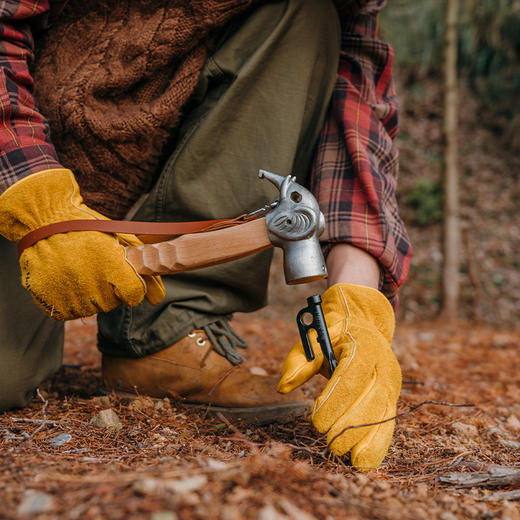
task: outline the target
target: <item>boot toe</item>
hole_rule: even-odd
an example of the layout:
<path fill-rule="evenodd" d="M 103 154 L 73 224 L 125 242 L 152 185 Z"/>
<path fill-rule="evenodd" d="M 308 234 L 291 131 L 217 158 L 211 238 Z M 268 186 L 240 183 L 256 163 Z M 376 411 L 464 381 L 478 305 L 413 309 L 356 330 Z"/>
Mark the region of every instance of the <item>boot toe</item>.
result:
<path fill-rule="evenodd" d="M 120 394 L 129 395 L 143 394 L 158 398 L 167 397 L 180 401 L 187 406 L 201 408 L 207 413 L 215 415 L 221 414 L 230 419 L 250 423 L 265 424 L 273 422 L 286 422 L 310 413 L 312 403 L 305 398 L 301 388 L 285 395 L 276 392 L 277 377 L 253 374 L 241 365 L 235 366 L 212 349 L 208 339 L 202 331 L 197 331 L 197 335 L 184 338 L 174 345 L 155 354 L 139 358 L 117 358 L 103 354 L 102 369 L 104 382 L 107 389 Z"/>

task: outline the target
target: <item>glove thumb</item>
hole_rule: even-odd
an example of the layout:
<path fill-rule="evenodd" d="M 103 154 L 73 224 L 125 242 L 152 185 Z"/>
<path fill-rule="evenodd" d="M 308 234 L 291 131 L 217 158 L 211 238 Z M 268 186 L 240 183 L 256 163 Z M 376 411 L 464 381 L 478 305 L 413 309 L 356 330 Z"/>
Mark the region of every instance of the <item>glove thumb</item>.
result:
<path fill-rule="evenodd" d="M 291 349 L 284 362 L 282 369 L 282 374 L 277 387 L 278 392 L 284 394 L 290 392 L 307 381 L 321 370 L 323 364 L 324 358 L 322 351 L 317 340 L 317 334 L 315 330 L 310 330 L 309 335 L 311 346 L 315 355 L 315 359 L 311 361 L 307 360 L 301 340 Z M 331 340 L 334 346 L 334 339 L 338 336 L 344 325 L 340 322 L 329 328 Z"/>
<path fill-rule="evenodd" d="M 282 375 L 277 386 L 277 392 L 285 394 L 290 392 L 308 380 L 317 373 L 319 372 L 323 359 L 323 354 L 313 346 L 316 356 L 314 360 L 308 361 L 304 352 L 301 340 L 291 349 L 285 360 L 282 369 Z M 311 339 L 311 344 L 313 343 Z"/>

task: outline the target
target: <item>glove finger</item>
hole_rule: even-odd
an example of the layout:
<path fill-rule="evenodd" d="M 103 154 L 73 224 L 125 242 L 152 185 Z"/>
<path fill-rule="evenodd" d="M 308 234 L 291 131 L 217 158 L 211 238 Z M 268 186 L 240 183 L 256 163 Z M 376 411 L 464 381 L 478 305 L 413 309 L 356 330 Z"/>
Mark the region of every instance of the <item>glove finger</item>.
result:
<path fill-rule="evenodd" d="M 283 394 L 288 393 L 304 383 L 317 373 L 319 372 L 323 359 L 323 354 L 315 349 L 311 338 L 311 344 L 316 356 L 314 360 L 308 361 L 304 352 L 301 340 L 291 349 L 284 362 L 282 369 L 282 375 L 277 386 L 277 391 Z"/>
<path fill-rule="evenodd" d="M 56 268 L 58 264 L 51 255 L 52 247 L 49 243 L 55 237 L 51 237 L 24 251 L 20 258 L 20 262 L 22 285 L 31 295 L 38 306 L 44 310 L 51 318 L 61 321 L 70 320 L 97 314 L 101 309 L 93 296 L 89 298 L 84 298 L 85 282 L 77 277 L 77 273 L 69 270 L 67 264 L 63 269 Z M 111 300 L 115 302 L 114 307 L 120 303 L 111 293 Z M 42 266 L 53 266 L 54 268 L 42 270 Z M 57 240 L 61 239 L 58 234 Z M 57 293 L 61 297 L 56 297 Z"/>
<path fill-rule="evenodd" d="M 152 276 L 147 275 L 142 277 L 146 286 L 146 298 L 151 304 L 155 305 L 161 302 L 165 296 L 165 289 L 160 275 Z M 120 244 L 125 247 L 128 246 L 135 246 L 142 245 L 142 241 L 134 235 L 118 233 L 117 238 Z"/>
<path fill-rule="evenodd" d="M 124 283 L 110 283 L 113 292 L 120 302 L 132 306 L 138 305 L 144 299 L 146 291 L 146 286 L 144 281 L 141 277 L 136 275 L 134 271 L 128 266 L 128 270 L 122 269 L 123 272 L 117 273 L 113 273 L 117 276 L 116 280 L 124 280 Z M 105 296 L 104 300 L 108 305 L 107 311 L 113 308 L 109 297 Z"/>
<path fill-rule="evenodd" d="M 359 469 L 366 470 L 377 468 L 381 463 L 385 456 L 389 448 L 393 436 L 395 425 L 395 419 L 372 427 L 365 437 L 358 443 L 353 448 L 351 452 L 351 459 L 352 465 Z M 396 407 L 389 404 L 386 408 L 380 420 L 388 419 L 396 415 Z"/>
<path fill-rule="evenodd" d="M 351 407 L 371 390 L 376 381 L 376 374 L 373 366 L 369 359 L 354 354 L 353 356 L 346 356 L 340 359 L 338 366 L 320 395 L 315 402 L 312 415 L 315 426 L 322 433 L 327 432 L 340 417 L 346 414 Z"/>
<path fill-rule="evenodd" d="M 349 451 L 365 437 L 368 435 L 372 428 L 371 426 L 357 427 L 364 424 L 370 424 L 379 421 L 384 414 L 387 407 L 386 395 L 381 396 L 381 389 L 374 385 L 367 393 L 361 396 L 356 400 L 345 414 L 341 415 L 328 432 L 327 439 L 331 449 L 338 455 L 342 455 Z M 316 427 L 316 422 L 313 417 L 313 422 Z"/>
<path fill-rule="evenodd" d="M 146 299 L 153 305 L 157 305 L 164 299 L 165 295 L 165 289 L 164 285 L 160 276 L 150 276 L 146 275 L 148 276 L 143 276 L 146 286 Z"/>
<path fill-rule="evenodd" d="M 282 375 L 277 388 L 280 393 L 287 393 L 293 390 L 308 380 L 320 371 L 322 366 L 324 357 L 318 342 L 317 341 L 317 335 L 315 331 L 311 329 L 309 336 L 311 346 L 315 355 L 315 359 L 311 361 L 307 360 L 301 340 L 291 349 L 284 362 L 282 369 Z M 341 323 L 339 323 L 329 329 L 329 333 L 332 338 L 338 337 L 343 327 Z M 332 339 L 332 343 L 334 344 L 334 340 Z"/>
<path fill-rule="evenodd" d="M 132 306 L 139 304 L 144 299 L 146 288 L 144 280 L 134 270 L 132 266 L 125 262 L 106 262 L 104 269 L 99 269 L 98 276 L 94 279 L 87 279 L 80 281 L 80 286 L 85 284 L 83 289 L 65 291 L 68 295 L 66 307 L 61 312 L 68 317 L 63 319 L 74 319 L 112 310 L 122 303 Z"/>

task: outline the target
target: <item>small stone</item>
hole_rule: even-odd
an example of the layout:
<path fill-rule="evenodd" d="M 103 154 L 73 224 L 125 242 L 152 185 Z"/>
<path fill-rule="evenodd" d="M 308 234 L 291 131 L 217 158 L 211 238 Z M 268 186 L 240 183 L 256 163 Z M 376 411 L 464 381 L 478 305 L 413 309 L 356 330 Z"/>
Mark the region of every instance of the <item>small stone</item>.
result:
<path fill-rule="evenodd" d="M 254 375 L 265 376 L 269 375 L 268 374 L 266 370 L 261 367 L 256 366 L 249 368 L 250 373 Z"/>
<path fill-rule="evenodd" d="M 35 490 L 27 490 L 25 493 L 17 511 L 18 516 L 31 516 L 49 512 L 54 506 L 54 501 L 52 496 L 46 493 L 34 491 Z"/>
<path fill-rule="evenodd" d="M 518 418 L 514 415 L 510 415 L 506 422 L 506 425 L 510 428 L 516 431 L 520 431 L 520 422 Z"/>
<path fill-rule="evenodd" d="M 122 428 L 122 424 L 118 416 L 115 411 L 110 408 L 101 411 L 97 414 L 91 418 L 90 422 L 93 426 L 118 431 Z"/>
<path fill-rule="evenodd" d="M 459 422 L 454 422 L 451 426 L 452 431 L 461 439 L 472 439 L 478 436 L 478 430 L 475 426 Z"/>
<path fill-rule="evenodd" d="M 69 433 L 63 433 L 53 437 L 47 441 L 50 445 L 58 447 L 63 445 L 71 441 L 72 437 Z"/>
<path fill-rule="evenodd" d="M 93 397 L 90 401 L 94 406 L 97 406 L 106 408 L 110 407 L 110 400 L 109 396 L 104 395 L 102 396 L 97 396 Z"/>
<path fill-rule="evenodd" d="M 139 396 L 132 401 L 129 405 L 129 409 L 137 411 L 146 411 L 153 410 L 155 406 L 154 402 L 151 398 L 144 396 Z"/>

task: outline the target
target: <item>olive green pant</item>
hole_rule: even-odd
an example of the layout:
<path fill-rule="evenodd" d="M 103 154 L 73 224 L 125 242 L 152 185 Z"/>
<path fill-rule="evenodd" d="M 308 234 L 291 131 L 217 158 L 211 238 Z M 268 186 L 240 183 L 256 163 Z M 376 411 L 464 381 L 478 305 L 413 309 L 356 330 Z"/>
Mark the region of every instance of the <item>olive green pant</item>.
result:
<path fill-rule="evenodd" d="M 339 52 L 339 21 L 331 0 L 279 0 L 265 3 L 229 26 L 221 36 L 215 51 L 204 67 L 197 87 L 171 140 L 169 157 L 153 189 L 136 208 L 135 220 L 158 221 L 183 221 L 233 217 L 260 207 L 276 198 L 278 192 L 268 181 L 258 179 L 258 169 L 264 169 L 285 175 L 293 173 L 303 185 L 307 182 L 315 144 L 322 126 L 335 81 Z M 249 312 L 265 305 L 271 253 L 265 252 L 241 260 L 193 272 L 163 277 L 166 289 L 166 299 L 156 307 L 144 302 L 136 307 L 120 306 L 113 311 L 98 316 L 98 344 L 101 351 L 115 356 L 138 357 L 166 348 L 193 330 L 235 312 Z M 0 286 L 4 294 L 0 333 L 0 410 L 25 405 L 38 383 L 60 366 L 64 326 L 45 317 L 21 288 L 14 245 L 1 240 L 0 255 L 6 268 L 0 272 Z"/>

